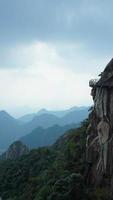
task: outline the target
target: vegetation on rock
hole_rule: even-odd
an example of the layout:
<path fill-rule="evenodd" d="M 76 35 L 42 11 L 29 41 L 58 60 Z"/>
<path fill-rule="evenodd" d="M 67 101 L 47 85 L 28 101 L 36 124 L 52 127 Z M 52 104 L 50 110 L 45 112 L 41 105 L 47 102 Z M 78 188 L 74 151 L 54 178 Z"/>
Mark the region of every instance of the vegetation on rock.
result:
<path fill-rule="evenodd" d="M 49 148 L 45 147 L 30 151 L 28 155 L 23 156 L 15 161 L 8 160 L 6 161 L 0 161 L 0 196 L 5 200 L 26 200 L 24 199 L 31 200 L 75 200 L 73 199 L 80 200 L 92 200 L 96 199 L 101 200 L 107 200 L 109 196 L 105 197 L 106 191 L 102 190 L 100 192 L 92 190 L 92 188 L 88 188 L 84 183 L 84 178 L 83 178 L 85 167 L 85 155 L 86 133 L 86 129 L 88 125 L 88 121 L 85 121 L 80 128 L 71 130 L 62 136 L 54 145 Z"/>

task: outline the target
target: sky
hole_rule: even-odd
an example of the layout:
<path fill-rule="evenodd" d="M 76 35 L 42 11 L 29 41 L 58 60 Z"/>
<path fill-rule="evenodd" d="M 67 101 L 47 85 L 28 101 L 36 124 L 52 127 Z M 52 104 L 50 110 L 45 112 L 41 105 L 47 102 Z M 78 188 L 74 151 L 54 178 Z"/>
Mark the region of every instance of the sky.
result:
<path fill-rule="evenodd" d="M 92 104 L 92 100 L 90 94 L 90 89 L 88 83 L 90 79 L 97 78 L 107 64 L 113 56 L 113 5 L 113 0 L 31 0 L 0 0 L 0 110 L 6 110 L 11 114 L 17 117 L 30 112 L 37 112 L 39 109 L 44 108 L 55 110 L 66 109 L 73 106 L 88 106 Z"/>

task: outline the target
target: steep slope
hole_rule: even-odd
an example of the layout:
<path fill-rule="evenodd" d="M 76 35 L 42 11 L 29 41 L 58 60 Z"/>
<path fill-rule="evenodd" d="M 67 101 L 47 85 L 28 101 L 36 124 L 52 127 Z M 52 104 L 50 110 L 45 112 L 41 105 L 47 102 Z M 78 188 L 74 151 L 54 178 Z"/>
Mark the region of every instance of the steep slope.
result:
<path fill-rule="evenodd" d="M 50 114 L 43 114 L 39 116 L 35 116 L 35 118 L 30 122 L 26 124 L 25 125 L 26 131 L 28 128 L 28 132 L 30 129 L 30 131 L 38 127 L 40 127 L 47 128 L 59 123 L 59 118 L 54 115 Z"/>
<path fill-rule="evenodd" d="M 45 109 L 41 109 L 37 114 L 39 116 L 43 114 L 52 114 L 56 116 L 61 118 L 62 117 L 63 117 L 68 114 L 74 111 L 87 110 L 90 108 L 88 107 L 83 106 L 79 107 L 76 106 L 72 107 L 69 109 L 63 110 L 59 111 L 61 110 L 55 111 L 53 109 L 53 111 Z"/>
<path fill-rule="evenodd" d="M 11 143 L 17 140 L 21 137 L 29 133 L 35 129 L 40 126 L 45 128 L 53 125 L 58 123 L 59 119 L 55 116 L 53 115 L 49 115 L 47 114 L 35 117 L 31 122 L 27 123 L 22 123 L 18 120 L 15 119 L 6 112 L 5 111 L 1 111 L 0 114 L 0 152 L 2 152 L 6 150 Z"/>
<path fill-rule="evenodd" d="M 23 116 L 17 119 L 20 121 L 24 123 L 26 123 L 32 121 L 33 119 L 36 115 L 35 113 L 30 113 L 32 114 L 28 114 Z"/>
<path fill-rule="evenodd" d="M 34 130 L 29 134 L 19 139 L 22 141 L 22 142 L 31 148 L 36 148 L 44 146 L 52 145 L 56 140 L 68 130 L 72 128 L 74 128 L 78 126 L 77 124 L 69 124 L 71 125 L 66 125 L 62 127 L 57 125 L 55 125 L 46 129 L 45 129 L 41 127 L 39 127 Z"/>
<path fill-rule="evenodd" d="M 66 199 L 73 200 L 73 197 L 76 197 L 76 200 L 86 200 L 86 193 L 82 175 L 84 170 L 85 150 L 85 146 L 86 132 L 87 122 L 85 122 L 80 129 L 74 129 L 70 131 L 60 138 L 52 147 L 48 148 L 41 148 L 32 151 L 27 155 L 15 161 L 0 161 L 0 196 L 5 200 L 9 199 L 24 200 L 26 199 L 31 200 L 62 200 Z"/>
<path fill-rule="evenodd" d="M 63 117 L 61 119 L 60 124 L 62 125 L 74 123 L 79 123 L 86 119 L 88 117 L 88 113 L 89 107 L 82 109 L 78 110 L 80 109 L 73 111 L 72 111 L 67 114 Z"/>
<path fill-rule="evenodd" d="M 96 186 L 102 186 L 103 184 L 107 187 L 111 187 L 112 195 L 113 193 L 113 58 L 108 64 L 103 72 L 102 74 L 101 72 L 100 79 L 96 82 L 95 80 L 90 81 L 90 85 L 92 88 L 92 92 L 91 92 L 94 102 L 94 107 L 92 108 L 92 112 L 90 116 L 90 123 L 87 130 L 87 161 L 90 162 L 91 166 L 92 166 L 90 170 L 89 171 L 87 178 L 87 182 Z"/>
<path fill-rule="evenodd" d="M 0 114 L 0 152 L 6 150 L 11 143 L 17 140 L 21 137 L 26 135 L 30 133 L 35 129 L 38 127 L 47 128 L 51 127 L 55 125 L 64 126 L 68 124 L 68 125 L 73 123 L 75 124 L 80 122 L 88 116 L 88 108 L 83 110 L 82 108 L 74 111 L 72 112 L 75 108 L 72 108 L 70 112 L 63 117 L 60 118 L 52 114 L 44 114 L 37 116 L 34 117 L 30 122 L 24 123 L 23 123 L 19 120 L 17 120 L 12 117 L 7 113 L 5 111 L 1 111 Z M 31 117 L 32 119 L 32 116 L 28 116 L 28 118 Z"/>
<path fill-rule="evenodd" d="M 15 142 L 9 146 L 8 150 L 0 156 L 0 159 L 3 160 L 9 160 L 7 159 L 13 160 L 17 159 L 23 155 L 25 155 L 29 153 L 29 150 L 27 146 L 25 145 L 20 141 L 17 141 Z"/>
<path fill-rule="evenodd" d="M 19 137 L 22 136 L 21 131 L 22 133 L 21 125 L 17 120 L 10 116 L 7 112 L 3 111 L 0 111 L 0 151 L 2 151 L 8 147 L 11 143 Z"/>
<path fill-rule="evenodd" d="M 84 108 L 86 109 L 72 111 L 67 114 L 63 117 L 59 117 L 61 118 L 54 116 L 56 115 L 50 114 L 44 114 L 37 116 L 35 116 L 33 120 L 25 125 L 27 131 L 28 128 L 28 132 L 30 130 L 36 129 L 34 128 L 41 127 L 46 128 L 56 125 L 63 126 L 69 124 L 75 123 L 76 124 L 81 122 L 87 118 L 88 117 L 88 113 L 89 107 L 86 108 L 88 109 Z"/>
<path fill-rule="evenodd" d="M 109 188 L 102 187 L 100 188 L 92 187 L 92 185 L 87 185 L 85 181 L 83 176 L 86 166 L 85 162 L 86 156 L 85 152 L 86 148 L 86 130 L 89 122 L 85 121 L 79 129 L 73 129 L 63 135 L 52 147 L 46 148 L 38 148 L 40 149 L 30 151 L 30 153 L 14 161 L 12 160 L 0 161 L 0 195 L 2 198 L 2 200 L 6 200 L 10 199 L 15 200 L 26 200 L 24 199 L 31 200 L 75 200 L 73 199 L 80 200 L 112 200 Z"/>
<path fill-rule="evenodd" d="M 25 123 L 32 121 L 34 117 L 35 118 L 37 116 L 48 114 L 50 115 L 54 115 L 59 118 L 61 118 L 70 113 L 74 111 L 80 111 L 84 110 L 88 111 L 89 107 L 82 106 L 80 107 L 75 106 L 69 109 L 63 110 L 61 110 L 56 111 L 52 110 L 42 109 L 37 112 L 38 113 L 33 113 L 25 115 L 19 118 L 19 120 Z"/>

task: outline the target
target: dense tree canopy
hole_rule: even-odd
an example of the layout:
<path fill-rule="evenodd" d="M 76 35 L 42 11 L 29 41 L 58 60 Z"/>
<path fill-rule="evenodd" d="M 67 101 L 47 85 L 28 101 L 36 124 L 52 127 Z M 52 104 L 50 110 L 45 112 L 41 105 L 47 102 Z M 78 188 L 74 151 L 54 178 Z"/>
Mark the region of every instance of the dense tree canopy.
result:
<path fill-rule="evenodd" d="M 93 192 L 92 193 L 91 189 L 87 188 L 84 182 L 83 176 L 85 164 L 85 153 L 86 133 L 86 129 L 88 122 L 86 121 L 82 123 L 80 128 L 71 130 L 62 136 L 54 145 L 49 148 L 46 147 L 33 150 L 27 155 L 22 157 L 15 161 L 8 160 L 6 161 L 0 161 L 0 196 L 5 200 L 26 200 L 24 199 L 31 200 L 75 200 L 73 199 L 80 200 L 90 199 L 92 200 L 96 199 L 101 200 L 99 199 L 107 200 L 108 195 L 105 197 L 105 191 Z"/>

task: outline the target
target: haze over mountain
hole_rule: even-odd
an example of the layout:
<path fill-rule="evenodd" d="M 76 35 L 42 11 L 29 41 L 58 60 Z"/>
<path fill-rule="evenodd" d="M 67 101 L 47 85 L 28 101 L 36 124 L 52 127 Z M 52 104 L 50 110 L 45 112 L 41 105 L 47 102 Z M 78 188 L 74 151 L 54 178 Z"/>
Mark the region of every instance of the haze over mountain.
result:
<path fill-rule="evenodd" d="M 55 110 L 57 111 L 53 110 L 48 110 L 44 108 L 40 110 L 36 113 L 30 113 L 19 118 L 20 121 L 24 122 L 28 122 L 32 120 L 35 116 L 39 116 L 45 114 L 52 114 L 58 117 L 62 117 L 69 113 L 73 111 L 77 111 L 84 110 L 88 109 L 90 107 L 84 106 L 79 106 L 81 107 L 75 106 L 73 107 L 69 108 L 71 109 L 61 110 Z"/>
<path fill-rule="evenodd" d="M 62 126 L 55 125 L 46 129 L 45 129 L 41 127 L 39 127 L 34 130 L 29 134 L 21 138 L 19 139 L 30 148 L 35 148 L 42 147 L 46 146 L 51 145 L 62 135 L 68 130 L 69 130 L 73 128 L 76 128 L 80 125 L 74 124 L 69 124 L 71 125 L 67 125 L 60 127 Z"/>
<path fill-rule="evenodd" d="M 6 152 L 3 153 L 0 157 L 1 160 L 15 160 L 19 158 L 23 155 L 25 155 L 29 153 L 29 150 L 27 146 L 20 141 L 17 141 L 15 142 L 9 146 L 9 147 Z"/>
<path fill-rule="evenodd" d="M 50 147 L 45 147 L 32 150 L 26 155 L 16 160 L 5 160 L 0 161 L 0 194 L 3 200 L 9 199 L 26 200 L 44 200 L 48 199 L 53 200 L 59 200 L 63 199 L 68 200 L 73 200 L 73 196 L 78 198 L 75 200 L 95 199 L 99 198 L 92 198 L 86 198 L 87 196 L 88 190 L 85 190 L 83 178 L 83 174 L 85 158 L 86 138 L 86 129 L 89 123 L 85 123 L 82 127 L 78 129 L 74 129 L 70 131 L 65 133 L 62 137 L 60 137 L 56 143 Z"/>
<path fill-rule="evenodd" d="M 38 0 L 0 0 L 0 110 L 6 110 L 0 112 L 0 153 L 4 151 L 6 160 L 0 160 L 0 200 L 104 200 L 113 200 L 113 59 L 111 60 L 113 56 L 113 0 Z M 90 113 L 88 113 L 89 107 L 73 107 L 70 109 L 65 109 L 74 105 L 78 106 L 83 105 L 93 105 Z M 30 148 L 41 148 L 29 150 L 26 146 L 27 143 Z M 74 126 L 79 126 L 79 128 L 68 130 Z M 103 67 L 110 61 L 106 68 L 103 72 Z M 24 144 L 19 141 L 19 139 L 23 140 Z M 98 81 L 98 74 L 100 78 Z"/>
<path fill-rule="evenodd" d="M 68 110 L 64 111 L 56 111 L 59 112 L 58 115 L 64 115 L 63 117 L 59 117 L 52 113 L 52 111 L 46 111 L 45 113 L 41 114 L 35 115 L 31 121 L 25 123 L 25 121 L 23 122 L 20 120 L 14 118 L 7 113 L 8 112 L 2 111 L 0 113 L 0 152 L 3 151 L 8 148 L 9 145 L 15 141 L 19 139 L 19 138 L 31 133 L 33 130 L 39 127 L 46 128 L 44 129 L 51 127 L 55 125 L 63 126 L 73 124 L 78 124 L 86 118 L 87 118 L 88 114 L 88 111 L 89 107 L 82 108 L 84 109 L 75 109 L 75 111 L 72 111 L 73 109 Z M 53 111 L 54 114 L 56 112 L 54 111 Z M 66 113 L 65 115 L 63 114 Z"/>
<path fill-rule="evenodd" d="M 26 123 L 32 120 L 36 115 L 35 113 L 30 113 L 32 114 L 27 114 L 17 119 L 19 120 Z"/>
<path fill-rule="evenodd" d="M 64 110 L 57 110 L 59 111 L 55 110 L 57 111 L 53 110 L 52 112 L 52 110 L 42 109 L 37 113 L 37 115 L 46 114 L 53 114 L 57 116 L 58 117 L 63 117 L 67 114 L 73 111 L 87 110 L 85 109 L 89 107 L 84 106 L 80 106 L 80 107 L 75 106 L 68 109 Z"/>
<path fill-rule="evenodd" d="M 22 131 L 21 127 L 22 128 L 20 123 L 19 121 L 15 119 L 6 112 L 4 111 L 0 111 L 0 151 L 1 151 L 7 148 L 9 145 L 10 143 L 11 145 L 12 141 L 16 140 L 18 136 L 22 136 Z"/>

